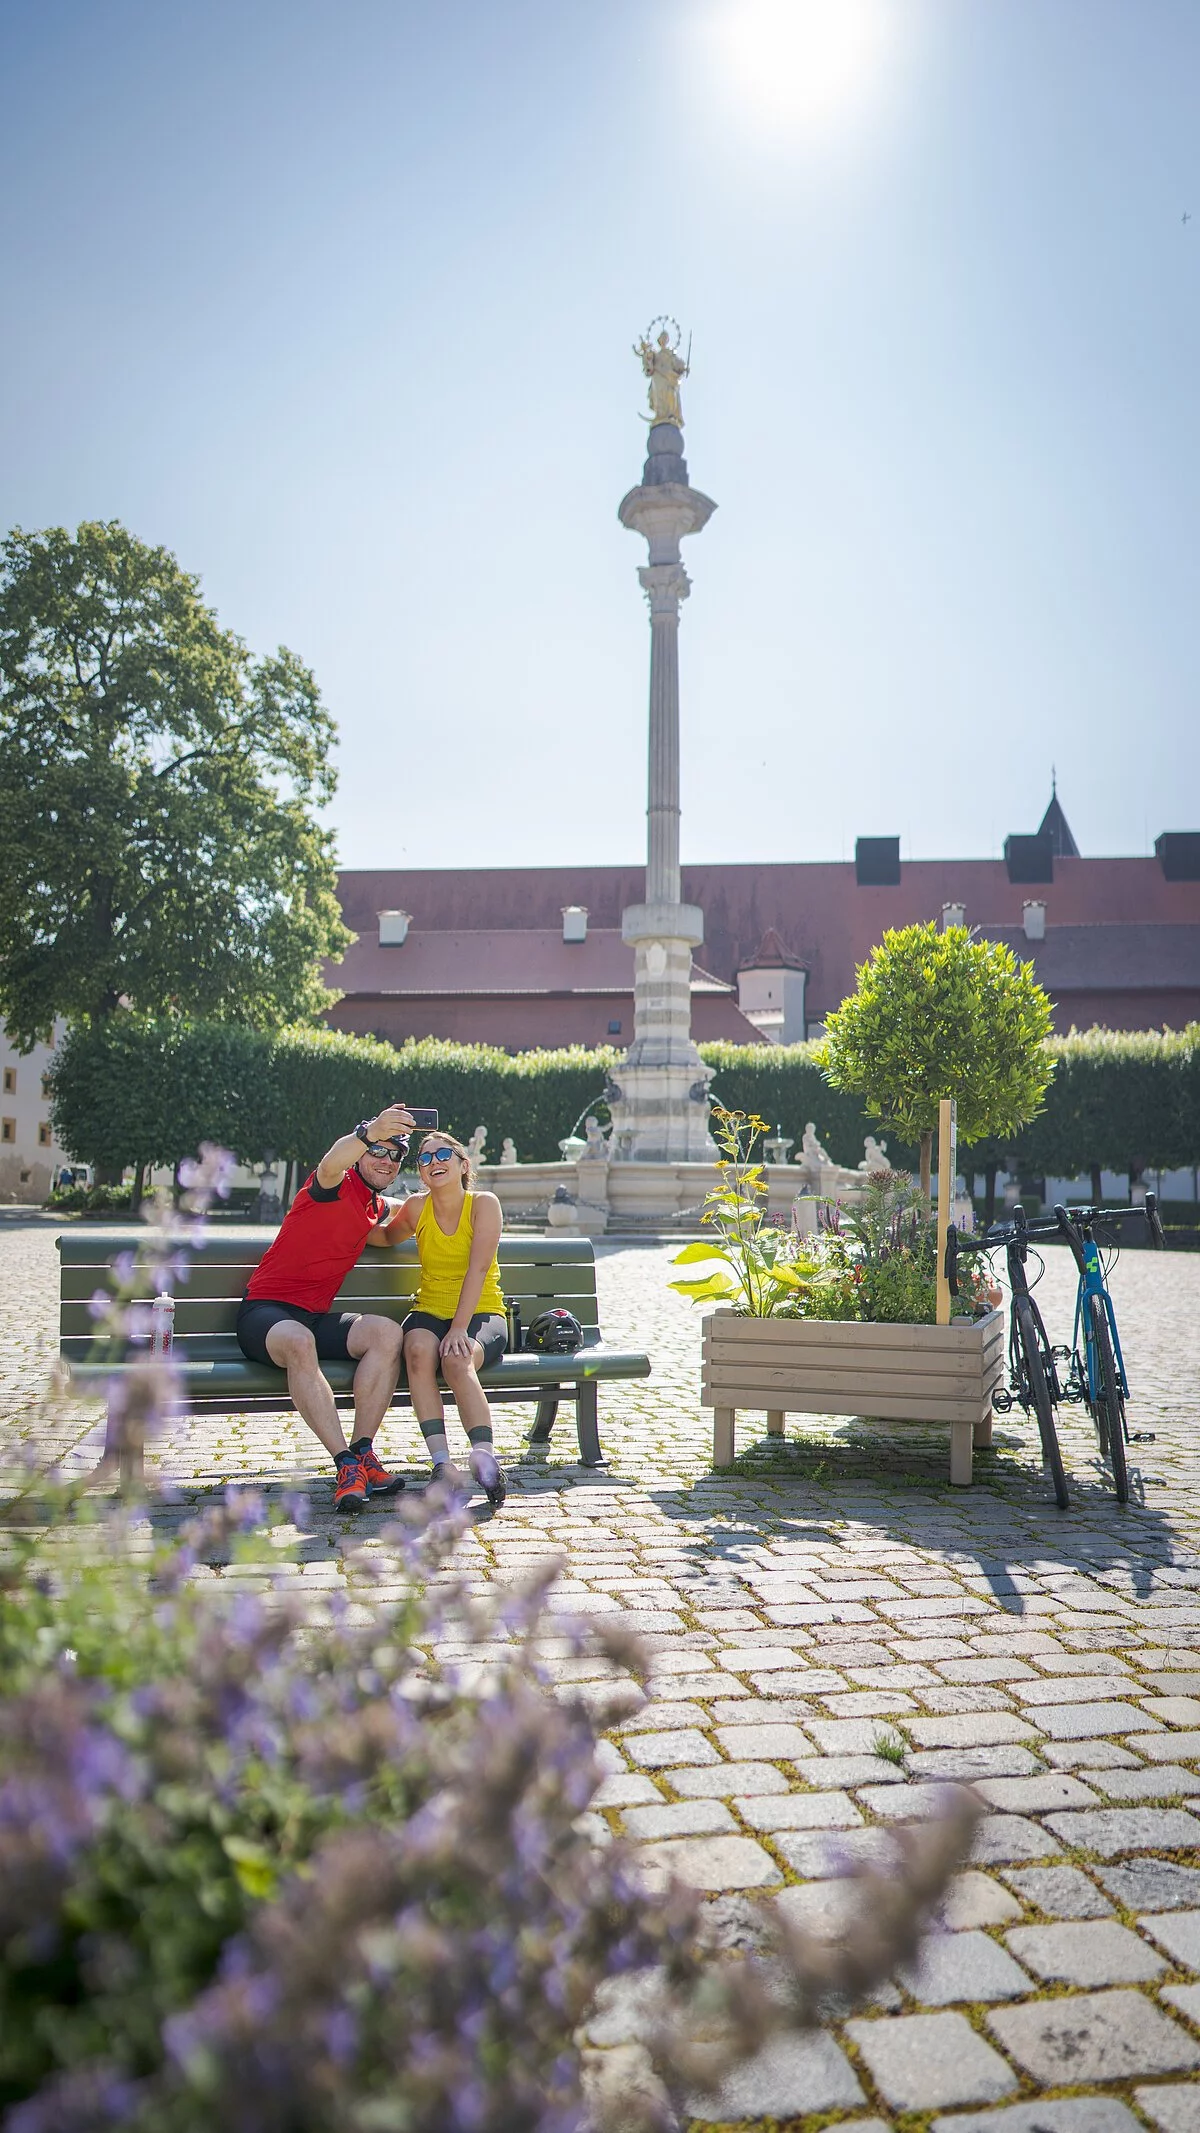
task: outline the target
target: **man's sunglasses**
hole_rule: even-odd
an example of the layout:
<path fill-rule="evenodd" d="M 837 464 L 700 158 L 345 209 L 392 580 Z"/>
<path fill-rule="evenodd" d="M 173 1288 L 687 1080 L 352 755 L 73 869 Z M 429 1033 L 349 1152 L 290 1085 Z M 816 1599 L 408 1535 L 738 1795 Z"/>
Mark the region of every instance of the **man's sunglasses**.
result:
<path fill-rule="evenodd" d="M 369 1144 L 364 1152 L 371 1158 L 385 1160 L 399 1165 L 402 1161 L 404 1149 L 391 1141 Z"/>
<path fill-rule="evenodd" d="M 434 1162 L 448 1161 L 455 1155 L 456 1151 L 450 1147 L 445 1146 L 434 1149 L 419 1151 L 417 1159 L 419 1165 L 426 1166 Z"/>

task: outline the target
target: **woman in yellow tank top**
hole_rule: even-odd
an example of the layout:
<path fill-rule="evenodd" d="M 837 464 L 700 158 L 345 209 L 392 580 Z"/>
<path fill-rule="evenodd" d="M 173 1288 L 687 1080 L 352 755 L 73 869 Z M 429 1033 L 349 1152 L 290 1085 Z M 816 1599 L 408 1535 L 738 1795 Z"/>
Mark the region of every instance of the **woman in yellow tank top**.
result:
<path fill-rule="evenodd" d="M 429 1192 L 409 1199 L 388 1230 L 391 1242 L 413 1235 L 422 1272 L 414 1308 L 405 1321 L 404 1358 L 413 1407 L 433 1464 L 433 1479 L 453 1487 L 464 1480 L 450 1460 L 438 1371 L 451 1389 L 470 1444 L 469 1470 L 494 1507 L 504 1502 L 507 1487 L 494 1453 L 492 1419 L 477 1370 L 498 1360 L 507 1345 L 507 1325 L 496 1254 L 502 1226 L 501 1204 L 495 1194 L 474 1191 L 469 1152 L 448 1133 L 427 1134 L 417 1154 L 418 1170 Z"/>

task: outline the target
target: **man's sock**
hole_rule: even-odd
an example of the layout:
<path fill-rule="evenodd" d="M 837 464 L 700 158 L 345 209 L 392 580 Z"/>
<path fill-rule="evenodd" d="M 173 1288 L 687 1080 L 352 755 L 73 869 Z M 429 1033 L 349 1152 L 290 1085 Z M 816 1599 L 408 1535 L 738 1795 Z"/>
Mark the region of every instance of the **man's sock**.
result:
<path fill-rule="evenodd" d="M 373 1439 L 369 1436 L 365 1435 L 351 1442 L 350 1448 L 351 1452 L 357 1455 L 371 1451 L 373 1444 Z"/>
<path fill-rule="evenodd" d="M 445 1432 L 445 1422 L 443 1416 L 427 1420 L 417 1419 L 432 1463 L 434 1467 L 449 1462 L 448 1442 Z"/>
<path fill-rule="evenodd" d="M 468 1436 L 471 1447 L 469 1462 L 471 1472 L 476 1481 L 484 1488 L 493 1487 L 499 1476 L 499 1466 L 494 1452 L 493 1433 L 490 1425 L 482 1425 L 468 1430 Z"/>

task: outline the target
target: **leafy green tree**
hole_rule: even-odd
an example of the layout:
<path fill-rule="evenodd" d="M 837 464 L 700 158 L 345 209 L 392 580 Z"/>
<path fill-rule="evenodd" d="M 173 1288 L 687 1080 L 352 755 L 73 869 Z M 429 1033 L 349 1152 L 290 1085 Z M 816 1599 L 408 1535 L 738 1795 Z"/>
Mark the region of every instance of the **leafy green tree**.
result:
<path fill-rule="evenodd" d="M 1039 1110 L 1054 1064 L 1044 1042 L 1051 1027 L 1051 1005 L 1030 964 L 1019 964 L 1007 946 L 974 939 L 965 927 L 938 928 L 930 923 L 890 931 L 857 972 L 857 988 L 828 1019 L 820 1063 L 833 1086 L 860 1094 L 868 1109 L 920 1147 L 920 1183 L 926 1196 L 930 1188 L 932 1139 L 941 1098 L 956 1098 L 959 1139 L 966 1143 L 1014 1132 Z"/>
<path fill-rule="evenodd" d="M 198 584 L 165 549 L 148 547 L 117 522 L 10 535 L 0 547 L 0 1009 L 16 1042 L 27 1047 L 60 1016 L 107 1017 L 123 1006 L 271 1025 L 310 1018 L 331 1001 L 317 966 L 349 942 L 336 897 L 332 840 L 313 815 L 335 789 L 330 757 L 335 730 L 310 671 L 286 648 L 257 661 L 202 601 Z"/>

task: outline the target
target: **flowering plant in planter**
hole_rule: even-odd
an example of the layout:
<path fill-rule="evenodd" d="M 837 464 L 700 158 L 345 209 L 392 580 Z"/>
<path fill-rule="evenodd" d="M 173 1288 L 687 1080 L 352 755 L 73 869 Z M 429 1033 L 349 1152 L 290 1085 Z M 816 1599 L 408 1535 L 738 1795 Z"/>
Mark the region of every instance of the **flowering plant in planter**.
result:
<path fill-rule="evenodd" d="M 805 1295 L 802 1310 L 805 1317 L 821 1320 L 855 1320 L 867 1323 L 935 1324 L 936 1315 L 937 1222 L 927 1214 L 923 1195 L 908 1173 L 885 1170 L 870 1173 L 862 1202 L 850 1208 L 827 1202 L 818 1211 L 821 1271 Z M 988 1302 L 985 1277 L 974 1269 L 952 1302 L 952 1315 L 971 1318 Z"/>
<path fill-rule="evenodd" d="M 718 1186 L 707 1194 L 701 1223 L 713 1228 L 713 1237 L 687 1243 L 671 1262 L 675 1265 L 721 1262 L 708 1273 L 674 1280 L 670 1286 L 699 1303 L 723 1303 L 751 1317 L 769 1317 L 797 1310 L 819 1270 L 819 1262 L 792 1233 L 764 1220 L 768 1188 L 761 1164 L 752 1161 L 753 1144 L 766 1130 L 766 1122 L 756 1115 L 714 1108 L 711 1121 L 713 1134 L 722 1152 L 717 1165 L 722 1177 Z"/>

